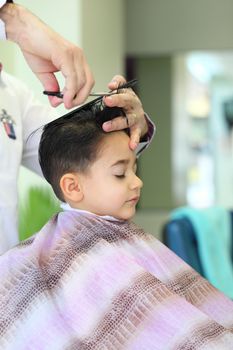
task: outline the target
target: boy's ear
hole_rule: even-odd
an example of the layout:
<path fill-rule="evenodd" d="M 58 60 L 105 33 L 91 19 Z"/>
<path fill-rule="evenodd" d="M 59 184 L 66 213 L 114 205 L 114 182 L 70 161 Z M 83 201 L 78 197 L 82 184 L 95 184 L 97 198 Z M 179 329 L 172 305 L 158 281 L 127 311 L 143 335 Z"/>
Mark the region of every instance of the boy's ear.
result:
<path fill-rule="evenodd" d="M 83 193 L 79 175 L 76 173 L 66 173 L 68 174 L 64 174 L 60 180 L 60 187 L 65 199 L 65 200 L 69 200 L 75 202 L 80 202 L 83 198 Z"/>

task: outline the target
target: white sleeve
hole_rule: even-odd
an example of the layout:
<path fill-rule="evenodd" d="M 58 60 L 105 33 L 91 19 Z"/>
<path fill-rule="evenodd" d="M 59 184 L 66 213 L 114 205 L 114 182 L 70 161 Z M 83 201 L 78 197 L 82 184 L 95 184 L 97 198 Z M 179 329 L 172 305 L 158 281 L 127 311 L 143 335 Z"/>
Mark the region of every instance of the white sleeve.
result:
<path fill-rule="evenodd" d="M 0 0 L 0 9 L 6 2 L 6 0 Z"/>
<path fill-rule="evenodd" d="M 6 39 L 5 26 L 4 22 L 0 19 L 0 38 L 1 40 L 5 40 Z M 6 0 L 0 0 L 0 9 L 6 2 Z"/>
<path fill-rule="evenodd" d="M 1 74 L 4 84 L 6 84 L 9 94 L 12 90 L 12 97 L 10 94 L 10 98 L 14 99 L 14 106 L 17 110 L 15 112 L 18 116 L 21 126 L 22 134 L 19 136 L 22 148 L 22 153 L 21 164 L 40 175 L 42 174 L 38 160 L 38 147 L 43 126 L 58 117 L 58 113 L 56 109 L 51 107 L 48 102 L 43 104 L 35 98 L 34 94 L 31 91 L 24 83 L 3 71 Z M 37 133 L 33 131 L 38 130 Z"/>
<path fill-rule="evenodd" d="M 42 176 L 42 174 L 38 159 L 38 148 L 42 131 L 44 125 L 58 117 L 57 111 L 48 104 L 43 104 L 38 101 L 28 88 L 20 91 L 23 92 L 23 97 L 21 94 L 21 99 L 25 101 L 23 115 L 23 145 L 22 164 L 29 169 Z"/>

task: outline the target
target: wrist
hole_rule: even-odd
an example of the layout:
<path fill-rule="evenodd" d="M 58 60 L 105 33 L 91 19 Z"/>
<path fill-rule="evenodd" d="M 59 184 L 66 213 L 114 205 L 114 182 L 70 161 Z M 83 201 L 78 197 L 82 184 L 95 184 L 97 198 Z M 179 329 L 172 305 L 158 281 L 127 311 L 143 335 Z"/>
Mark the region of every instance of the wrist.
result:
<path fill-rule="evenodd" d="M 5 24 L 6 38 L 10 40 L 15 41 L 14 38 L 15 37 L 18 30 L 18 24 L 19 20 L 16 20 L 19 18 L 19 14 L 20 6 L 15 4 L 11 2 L 6 2 L 6 3 L 0 10 L 0 17 L 4 23 Z"/>

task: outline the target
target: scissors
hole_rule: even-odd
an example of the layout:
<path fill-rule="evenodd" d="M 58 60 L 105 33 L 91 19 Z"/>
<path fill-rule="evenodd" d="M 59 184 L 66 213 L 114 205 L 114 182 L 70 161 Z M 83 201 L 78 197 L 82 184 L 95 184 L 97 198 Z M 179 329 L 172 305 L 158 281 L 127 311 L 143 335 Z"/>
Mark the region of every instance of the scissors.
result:
<path fill-rule="evenodd" d="M 92 92 L 88 95 L 91 96 L 97 96 L 101 97 L 113 95 L 119 93 L 119 90 L 122 89 L 132 87 L 137 83 L 137 79 L 133 79 L 119 86 L 116 90 L 107 92 Z M 47 90 L 43 91 L 43 94 L 50 96 L 55 96 L 59 98 L 63 98 L 63 93 L 59 91 L 56 92 L 52 91 L 45 91 Z"/>

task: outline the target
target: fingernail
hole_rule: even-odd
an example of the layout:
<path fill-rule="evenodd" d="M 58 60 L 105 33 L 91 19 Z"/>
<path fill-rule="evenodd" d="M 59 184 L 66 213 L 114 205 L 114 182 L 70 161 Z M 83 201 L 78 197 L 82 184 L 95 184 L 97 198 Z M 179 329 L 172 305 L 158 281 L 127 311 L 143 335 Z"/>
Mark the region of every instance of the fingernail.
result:
<path fill-rule="evenodd" d="M 106 121 L 108 122 L 104 122 L 102 126 L 103 130 L 105 131 L 109 131 L 111 128 L 112 122 L 110 121 Z"/>
<path fill-rule="evenodd" d="M 133 150 L 134 151 L 137 147 L 137 143 L 135 142 L 130 142 L 130 146 L 131 150 Z"/>
<path fill-rule="evenodd" d="M 106 102 L 111 105 L 113 101 L 112 96 L 106 96 L 105 99 L 105 104 Z"/>

